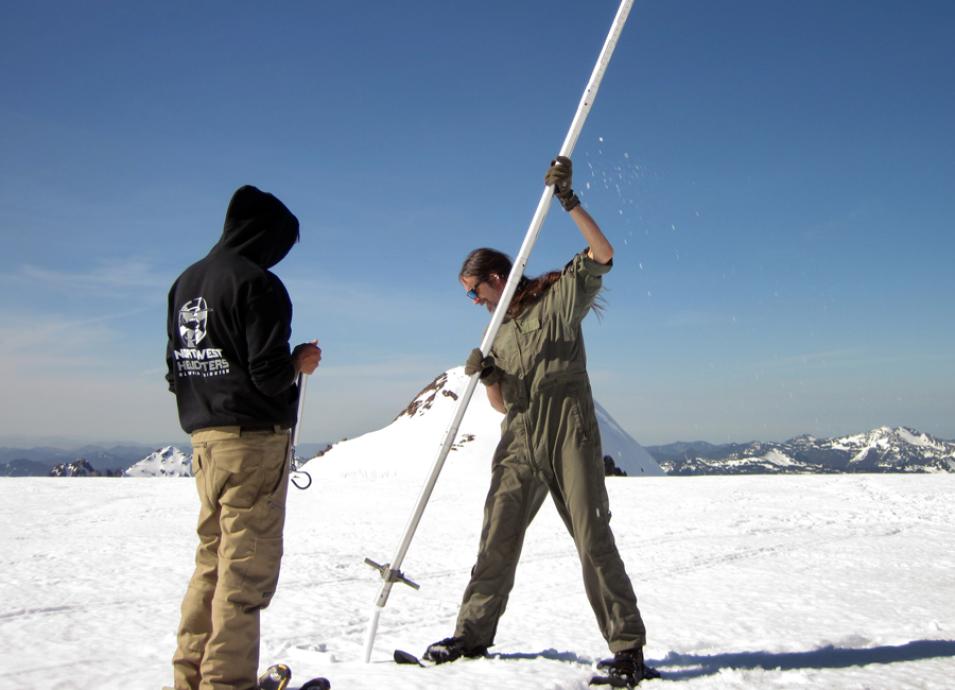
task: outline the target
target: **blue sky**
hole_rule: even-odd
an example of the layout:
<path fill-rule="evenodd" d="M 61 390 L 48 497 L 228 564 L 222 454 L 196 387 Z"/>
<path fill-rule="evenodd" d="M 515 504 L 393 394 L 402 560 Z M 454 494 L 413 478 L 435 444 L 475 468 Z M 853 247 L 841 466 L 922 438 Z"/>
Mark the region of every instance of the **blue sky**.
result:
<path fill-rule="evenodd" d="M 0 369 L 3 382 L 0 442 L 60 436 L 93 440 L 178 441 L 182 436 L 163 378 L 165 294 L 175 276 L 217 241 L 227 201 L 235 187 L 248 182 L 279 195 L 302 221 L 302 241 L 277 270 L 295 303 L 294 340 L 319 338 L 326 358 L 310 384 L 303 441 L 334 440 L 384 426 L 434 375 L 460 362 L 479 341 L 489 316 L 466 301 L 455 279 L 460 260 L 474 246 L 490 245 L 516 254 L 542 190 L 542 174 L 565 134 L 617 6 L 610 0 L 528 2 L 390 2 L 18 3 L 8 6 L 0 30 Z M 607 313 L 586 323 L 594 396 L 644 445 L 682 440 L 777 440 L 804 433 L 828 436 L 901 423 L 947 438 L 955 438 L 955 315 L 953 282 L 955 187 L 954 5 L 950 2 L 637 0 L 574 155 L 579 195 L 616 246 L 615 268 L 606 279 Z M 562 265 L 582 244 L 572 223 L 554 207 L 527 269 L 534 274 Z"/>

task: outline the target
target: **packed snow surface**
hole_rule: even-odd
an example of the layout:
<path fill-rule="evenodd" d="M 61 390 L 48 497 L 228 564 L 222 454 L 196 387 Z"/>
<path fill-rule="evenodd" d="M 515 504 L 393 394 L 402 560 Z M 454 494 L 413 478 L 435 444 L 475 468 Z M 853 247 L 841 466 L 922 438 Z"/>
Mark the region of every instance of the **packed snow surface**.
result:
<path fill-rule="evenodd" d="M 955 475 L 791 475 L 666 477 L 633 439 L 598 408 L 605 451 L 632 475 L 607 479 L 617 543 L 635 586 L 648 631 L 647 657 L 665 676 L 640 687 L 746 689 L 783 688 L 950 688 L 955 674 L 955 520 L 952 509 Z M 263 615 L 261 668 L 280 661 L 293 667 L 292 689 L 314 676 L 327 676 L 336 690 L 378 689 L 521 690 L 586 689 L 594 661 L 609 655 L 584 594 L 576 551 L 550 501 L 546 503 L 528 533 L 516 583 L 489 659 L 469 660 L 429 669 L 394 665 L 390 658 L 395 647 L 420 654 L 428 644 L 450 634 L 478 543 L 491 456 L 498 439 L 501 416 L 491 410 L 479 385 L 401 569 L 421 590 L 396 585 L 382 615 L 370 665 L 363 662 L 364 636 L 382 580 L 362 559 L 390 563 L 436 457 L 465 379 L 452 369 L 423 390 L 390 426 L 342 443 L 304 465 L 314 481 L 307 491 L 289 490 L 284 566 L 278 594 Z M 180 601 L 192 569 L 198 506 L 193 479 L 118 478 L 0 478 L 0 593 L 0 689 L 155 689 L 169 683 Z M 145 473 L 183 464 L 166 448 L 141 466 Z"/>
<path fill-rule="evenodd" d="M 608 484 L 617 541 L 634 583 L 649 632 L 647 655 L 665 678 L 640 686 L 650 688 L 951 688 L 955 670 L 955 519 L 952 512 L 954 475 L 779 475 L 771 476 L 610 478 Z M 525 690 L 587 687 L 593 661 L 608 654 L 583 592 L 575 550 L 549 501 L 529 531 L 514 591 L 493 647 L 496 657 L 429 669 L 395 666 L 389 659 L 396 646 L 420 654 L 427 644 L 449 634 L 477 547 L 488 460 L 463 450 L 452 454 L 402 568 L 422 589 L 396 586 L 382 616 L 371 664 L 362 662 L 363 637 L 381 581 L 362 559 L 391 560 L 428 469 L 358 472 L 310 463 L 315 484 L 307 491 L 290 490 L 283 575 L 274 602 L 263 614 L 262 667 L 281 660 L 293 667 L 292 689 L 316 674 L 327 676 L 338 690 L 386 689 Z M 0 480 L 0 512 L 6 528 L 0 537 L 0 688 L 157 689 L 169 683 L 180 599 L 192 568 L 197 501 L 192 479 L 9 478 Z"/>

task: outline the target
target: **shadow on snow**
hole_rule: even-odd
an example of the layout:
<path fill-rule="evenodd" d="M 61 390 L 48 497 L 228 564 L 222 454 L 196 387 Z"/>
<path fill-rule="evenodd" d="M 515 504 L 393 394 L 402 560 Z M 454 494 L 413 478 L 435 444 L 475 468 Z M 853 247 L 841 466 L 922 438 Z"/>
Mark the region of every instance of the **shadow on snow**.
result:
<path fill-rule="evenodd" d="M 668 680 L 682 680 L 715 674 L 724 669 L 753 669 L 776 670 L 842 668 L 848 667 L 924 660 L 930 658 L 955 656 L 955 640 L 919 640 L 896 646 L 884 646 L 869 648 L 851 649 L 828 646 L 805 652 L 773 653 L 763 651 L 730 653 L 711 655 L 696 655 L 671 652 L 662 660 L 648 660 L 648 664 L 660 668 Z M 682 669 L 672 667 L 692 667 Z"/>
<path fill-rule="evenodd" d="M 503 660 L 523 660 L 544 659 L 568 663 L 590 665 L 593 661 L 587 657 L 580 657 L 576 653 L 568 651 L 563 652 L 550 648 L 540 652 L 532 653 L 524 653 L 520 652 L 508 653 L 491 653 L 491 658 Z"/>

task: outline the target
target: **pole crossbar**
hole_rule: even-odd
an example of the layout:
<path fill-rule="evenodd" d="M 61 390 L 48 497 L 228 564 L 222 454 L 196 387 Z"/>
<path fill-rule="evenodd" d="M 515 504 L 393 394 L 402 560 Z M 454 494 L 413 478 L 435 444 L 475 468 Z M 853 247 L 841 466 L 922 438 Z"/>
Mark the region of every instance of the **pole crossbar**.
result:
<path fill-rule="evenodd" d="M 470 378 L 463 394 L 459 397 L 455 411 L 429 477 L 422 490 L 403 537 L 390 564 L 381 566 L 373 561 L 368 563 L 380 571 L 383 580 L 366 633 L 364 652 L 365 662 L 369 662 L 381 612 L 388 600 L 393 585 L 397 581 L 417 587 L 401 573 L 400 569 L 458 431 L 479 379 L 476 372 Z M 480 345 L 481 353 L 487 356 L 502 324 L 552 201 L 554 187 L 547 185 L 544 189 L 497 306 Z M 570 157 L 594 102 L 599 87 L 633 3 L 633 0 L 622 0 L 563 143 L 559 155 Z"/>

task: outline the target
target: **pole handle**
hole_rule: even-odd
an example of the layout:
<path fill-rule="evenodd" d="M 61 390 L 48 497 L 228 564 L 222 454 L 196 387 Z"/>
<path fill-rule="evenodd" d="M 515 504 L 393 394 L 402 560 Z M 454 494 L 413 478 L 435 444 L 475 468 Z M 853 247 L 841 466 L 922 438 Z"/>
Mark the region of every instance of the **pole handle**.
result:
<path fill-rule="evenodd" d="M 420 585 L 407 578 L 400 570 L 391 568 L 389 564 L 379 564 L 371 559 L 365 557 L 364 563 L 379 571 L 383 580 L 391 583 L 400 582 L 409 586 L 416 590 L 420 589 Z"/>

